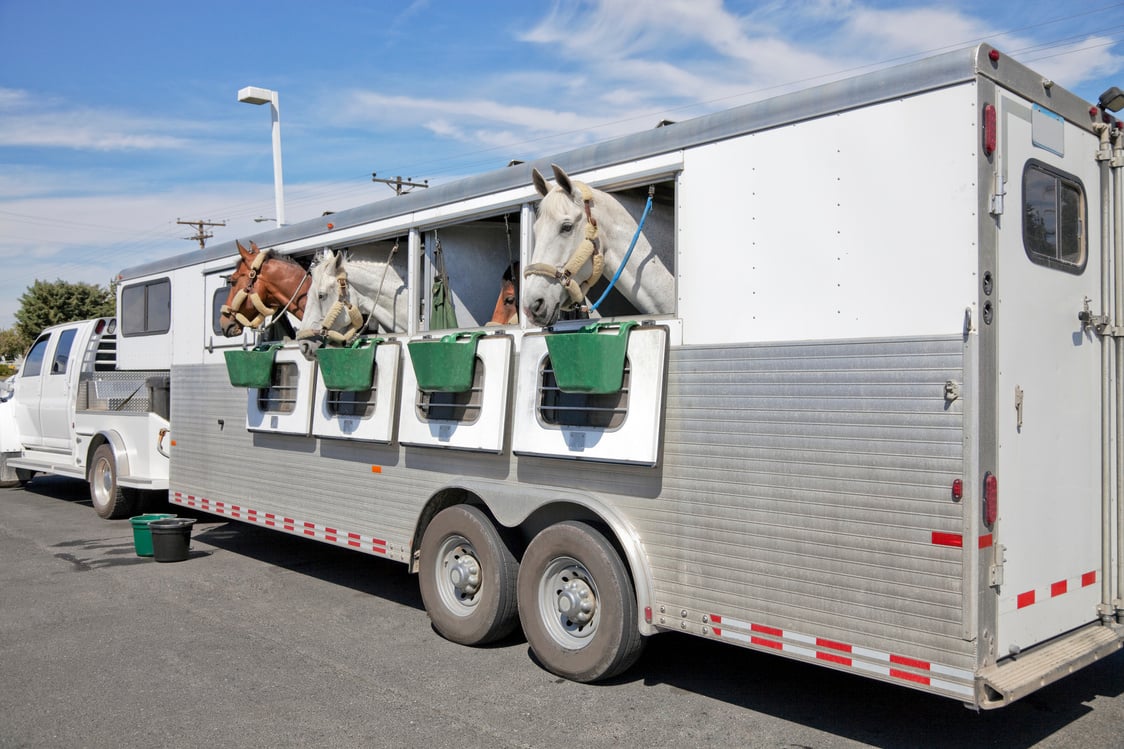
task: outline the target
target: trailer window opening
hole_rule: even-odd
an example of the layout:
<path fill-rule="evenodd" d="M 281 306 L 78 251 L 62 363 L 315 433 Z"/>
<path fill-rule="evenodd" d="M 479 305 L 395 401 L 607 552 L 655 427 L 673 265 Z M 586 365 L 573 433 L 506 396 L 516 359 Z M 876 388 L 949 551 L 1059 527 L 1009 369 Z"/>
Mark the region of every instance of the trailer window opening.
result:
<path fill-rule="evenodd" d="M 295 412 L 297 391 L 299 380 L 299 373 L 297 365 L 292 362 L 275 362 L 272 372 L 270 388 L 258 389 L 258 407 L 263 413 L 288 414 Z"/>
<path fill-rule="evenodd" d="M 120 322 L 121 332 L 124 337 L 167 333 L 170 329 L 170 314 L 171 280 L 166 278 L 159 280 L 126 286 L 121 289 Z"/>
<path fill-rule="evenodd" d="M 1024 247 L 1031 262 L 1075 274 L 1083 273 L 1087 260 L 1086 207 L 1083 187 L 1078 179 L 1053 169 L 1040 162 L 1032 161 L 1027 164 L 1023 178 L 1023 229 Z"/>
<path fill-rule="evenodd" d="M 222 308 L 230 294 L 231 286 L 227 284 L 215 290 L 212 300 L 211 309 L 212 330 L 215 335 L 224 336 L 225 334 L 221 327 L 221 312 Z"/>
<path fill-rule="evenodd" d="M 467 425 L 473 424 L 479 419 L 482 406 L 482 396 L 485 368 L 483 361 L 477 356 L 475 363 L 472 386 L 463 392 L 429 392 L 418 390 L 415 405 L 419 418 L 426 421 L 454 421 Z"/>
<path fill-rule="evenodd" d="M 363 391 L 335 391 L 329 390 L 326 399 L 326 407 L 331 416 L 367 419 L 371 418 L 375 411 L 377 396 L 377 389 L 373 387 Z M 377 373 L 372 377 L 377 381 Z"/>
<path fill-rule="evenodd" d="M 631 372 L 630 362 L 626 356 L 624 367 L 621 391 L 614 393 L 593 395 L 582 393 L 562 391 L 558 386 L 550 360 L 547 356 L 540 376 L 539 401 L 539 418 L 545 425 L 609 429 L 619 428 L 627 418 Z"/>

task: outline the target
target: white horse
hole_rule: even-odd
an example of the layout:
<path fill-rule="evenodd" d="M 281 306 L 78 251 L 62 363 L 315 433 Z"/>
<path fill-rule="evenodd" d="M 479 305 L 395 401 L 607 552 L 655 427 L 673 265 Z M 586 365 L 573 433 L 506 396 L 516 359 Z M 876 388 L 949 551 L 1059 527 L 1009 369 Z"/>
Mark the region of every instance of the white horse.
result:
<path fill-rule="evenodd" d="M 347 254 L 327 252 L 311 267 L 311 286 L 297 337 L 303 354 L 311 360 L 316 349 L 326 341 L 349 342 L 362 329 L 401 333 L 407 330 L 407 301 L 406 274 L 407 260 L 395 245 L 384 260 L 356 259 Z"/>
<path fill-rule="evenodd" d="M 552 165 L 556 184 L 552 189 L 537 168 L 532 171 L 534 185 L 542 197 L 534 227 L 534 243 L 530 265 L 524 270 L 523 301 L 530 321 L 539 326 L 551 325 L 559 319 L 560 312 L 581 305 L 589 288 L 602 274 L 610 279 L 621 264 L 637 228 L 637 221 L 616 198 L 570 178 L 558 165 Z M 640 234 L 632 254 L 614 287 L 643 314 L 674 313 L 675 278 L 645 234 L 653 234 L 646 223 L 646 231 Z M 673 244 L 669 237 L 658 250 L 669 253 Z"/>

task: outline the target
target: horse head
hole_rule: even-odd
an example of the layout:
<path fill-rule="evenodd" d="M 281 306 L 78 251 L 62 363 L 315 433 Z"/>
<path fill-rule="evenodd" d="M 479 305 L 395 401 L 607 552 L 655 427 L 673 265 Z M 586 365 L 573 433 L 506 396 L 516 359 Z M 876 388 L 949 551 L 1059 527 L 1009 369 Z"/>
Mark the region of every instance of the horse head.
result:
<path fill-rule="evenodd" d="M 220 326 L 225 337 L 240 336 L 244 328 L 257 329 L 280 310 L 293 313 L 299 320 L 302 316 L 306 292 L 301 293 L 307 275 L 301 266 L 287 258 L 278 258 L 266 250 L 260 250 L 252 240 L 248 251 L 236 240 L 236 245 L 241 258 L 229 280 L 230 290 L 227 300 L 221 307 Z"/>
<path fill-rule="evenodd" d="M 593 191 L 581 182 L 573 181 L 558 165 L 552 165 L 556 185 L 552 189 L 537 169 L 532 169 L 533 183 L 542 197 L 534 225 L 534 245 L 531 256 L 531 263 L 524 271 L 525 310 L 534 324 L 545 326 L 557 321 L 561 311 L 571 309 L 581 303 L 589 287 L 600 277 L 603 265 L 603 256 L 600 252 L 596 221 L 593 217 Z"/>
<path fill-rule="evenodd" d="M 300 327 L 297 332 L 298 345 L 303 355 L 310 360 L 314 358 L 316 350 L 328 341 L 342 342 L 349 341 L 363 326 L 363 314 L 350 298 L 355 294 L 349 287 L 342 259 L 337 252 L 328 252 L 321 255 L 310 270 L 311 284 Z"/>
<path fill-rule="evenodd" d="M 488 324 L 501 325 L 511 325 L 518 324 L 519 286 L 519 262 L 515 261 L 508 266 L 503 273 L 501 291 L 496 303 L 493 314 Z"/>

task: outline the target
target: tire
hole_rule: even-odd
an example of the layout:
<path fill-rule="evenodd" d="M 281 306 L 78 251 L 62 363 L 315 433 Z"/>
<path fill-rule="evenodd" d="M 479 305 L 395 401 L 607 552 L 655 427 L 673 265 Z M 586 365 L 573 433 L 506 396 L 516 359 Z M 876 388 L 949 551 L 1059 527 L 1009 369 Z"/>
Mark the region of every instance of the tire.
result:
<path fill-rule="evenodd" d="M 90 496 L 95 512 L 104 519 L 120 519 L 131 515 L 136 495 L 125 491 L 117 484 L 117 468 L 113 448 L 108 444 L 102 444 L 95 451 L 89 467 L 88 479 L 90 488 Z"/>
<path fill-rule="evenodd" d="M 586 683 L 607 679 L 623 672 L 634 664 L 642 652 L 645 642 L 638 629 L 635 592 L 628 572 L 616 551 L 605 536 L 588 524 L 571 521 L 547 527 L 532 540 L 521 562 L 517 590 L 520 619 L 530 648 L 543 667 L 555 674 L 576 681 Z"/>
<path fill-rule="evenodd" d="M 481 645 L 501 639 L 514 631 L 518 623 L 515 588 L 518 574 L 518 563 L 490 520 L 480 509 L 469 505 L 459 505 L 445 509 L 436 515 L 425 530 L 420 547 L 420 590 L 425 607 L 435 629 L 448 640 L 465 645 Z"/>

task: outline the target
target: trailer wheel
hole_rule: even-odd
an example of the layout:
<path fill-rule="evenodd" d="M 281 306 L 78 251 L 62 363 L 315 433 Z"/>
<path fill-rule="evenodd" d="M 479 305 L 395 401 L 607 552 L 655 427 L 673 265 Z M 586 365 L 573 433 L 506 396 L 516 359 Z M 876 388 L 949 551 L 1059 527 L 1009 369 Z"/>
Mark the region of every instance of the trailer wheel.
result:
<path fill-rule="evenodd" d="M 420 590 L 427 613 L 438 632 L 451 641 L 466 645 L 480 645 L 500 639 L 513 631 L 518 623 L 515 588 L 518 570 L 518 563 L 487 516 L 478 508 L 467 505 L 456 505 L 437 514 L 425 530 L 420 549 Z"/>
<path fill-rule="evenodd" d="M 630 576 L 616 551 L 603 534 L 585 523 L 570 521 L 547 527 L 532 540 L 521 562 L 517 588 L 519 609 L 523 630 L 534 655 L 546 669 L 560 676 L 579 682 L 592 682 L 609 678 L 626 670 L 640 657 L 645 641 L 637 628 L 637 604 Z"/>
<path fill-rule="evenodd" d="M 96 513 L 104 519 L 117 519 L 127 517 L 132 513 L 134 497 L 126 493 L 117 483 L 117 470 L 115 458 L 112 448 L 109 444 L 103 444 L 95 450 L 90 466 L 88 478 L 92 503 Z"/>

